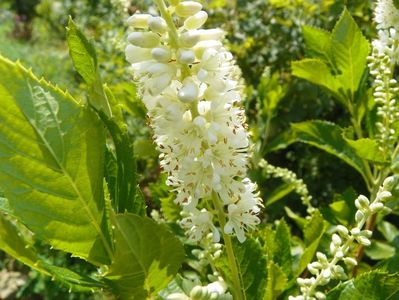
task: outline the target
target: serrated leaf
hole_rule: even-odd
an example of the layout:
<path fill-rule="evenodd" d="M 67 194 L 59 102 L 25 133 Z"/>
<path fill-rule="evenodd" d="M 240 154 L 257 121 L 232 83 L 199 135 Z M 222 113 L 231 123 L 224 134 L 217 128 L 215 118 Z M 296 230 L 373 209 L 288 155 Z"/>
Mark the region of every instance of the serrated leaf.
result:
<path fill-rule="evenodd" d="M 332 123 L 324 121 L 319 121 L 309 121 L 293 124 L 291 126 L 298 140 L 304 143 L 312 145 L 336 156 L 358 171 L 366 179 L 366 171 L 364 163 L 353 148 L 349 146 L 343 137 L 343 130 L 338 126 Z"/>
<path fill-rule="evenodd" d="M 280 266 L 285 274 L 288 279 L 292 273 L 292 268 L 291 245 L 291 236 L 290 229 L 284 219 L 281 219 L 276 228 L 275 239 L 273 248 L 273 262 Z"/>
<path fill-rule="evenodd" d="M 71 17 L 69 17 L 67 32 L 67 40 L 69 48 L 69 52 L 76 70 L 87 84 L 89 88 L 90 101 L 96 109 L 104 111 L 109 118 L 112 115 L 110 106 L 108 100 L 104 91 L 100 75 L 98 69 L 97 59 L 95 49 L 91 42 L 86 38 L 73 21 Z"/>
<path fill-rule="evenodd" d="M 263 298 L 266 281 L 267 271 L 267 266 L 266 259 L 263 255 L 261 245 L 256 241 L 252 239 L 247 239 L 243 244 L 239 243 L 238 241 L 234 240 L 233 244 L 234 252 L 235 253 L 238 267 L 240 273 L 241 283 L 245 293 L 247 300 L 257 300 Z M 222 273 L 223 277 L 231 286 L 233 285 L 231 277 L 231 269 L 225 256 L 215 261 L 216 266 Z"/>
<path fill-rule="evenodd" d="M 115 228 L 115 254 L 114 259 L 105 278 L 115 293 L 123 299 L 146 299 L 163 289 L 175 276 L 184 258 L 184 250 L 178 239 L 163 226 L 154 222 L 151 219 L 127 213 L 115 216 L 114 224 Z"/>
<path fill-rule="evenodd" d="M 353 279 L 341 284 L 331 291 L 327 296 L 327 300 L 365 300 L 363 299 L 372 300 L 385 300 L 394 294 L 399 290 L 399 274 L 390 274 L 377 270 L 365 273 L 364 273 Z"/>
<path fill-rule="evenodd" d="M 344 101 L 338 90 L 337 80 L 333 74 L 332 76 L 330 69 L 326 63 L 319 59 L 302 59 L 304 60 L 296 61 L 292 62 L 292 74 L 295 76 L 309 81 L 326 89 L 342 102 Z"/>
<path fill-rule="evenodd" d="M 308 264 L 312 261 L 317 249 L 321 239 L 326 229 L 326 225 L 323 217 L 317 209 L 313 213 L 310 219 L 306 223 L 303 230 L 305 248 L 303 253 L 300 259 L 296 270 L 294 270 L 294 277 L 298 276 L 304 271 Z"/>
<path fill-rule="evenodd" d="M 19 231 L 13 223 L 4 215 L 0 213 L 0 249 L 7 253 L 11 256 L 17 259 L 26 265 L 43 273 L 49 275 L 46 270 L 39 265 L 40 260 L 37 253 L 29 242 L 21 235 Z"/>
<path fill-rule="evenodd" d="M 322 29 L 304 25 L 302 28 L 302 31 L 306 47 L 306 49 L 312 57 L 321 59 L 327 63 L 331 63 L 331 55 L 330 51 L 331 43 L 331 33 Z"/>
<path fill-rule="evenodd" d="M 278 265 L 271 261 L 268 263 L 267 272 L 267 282 L 265 294 L 263 298 L 265 300 L 272 300 L 277 299 L 277 298 L 284 290 L 287 286 L 288 280 L 286 275 L 282 268 Z"/>
<path fill-rule="evenodd" d="M 8 254 L 31 268 L 36 270 L 45 275 L 50 276 L 62 283 L 72 290 L 77 291 L 92 291 L 96 289 L 104 288 L 103 284 L 87 276 L 76 273 L 68 269 L 51 265 L 47 263 L 39 257 L 37 251 L 31 243 L 25 237 L 22 233 L 11 220 L 2 214 L 0 214 L 0 249 L 4 251 Z"/>
<path fill-rule="evenodd" d="M 117 213 L 131 212 L 140 215 L 145 215 L 145 202 L 141 201 L 141 198 L 136 197 L 137 183 L 136 173 L 137 169 L 136 161 L 134 155 L 134 148 L 129 136 L 128 132 L 120 128 L 114 119 L 110 119 L 102 111 L 98 111 L 99 115 L 106 126 L 110 134 L 114 144 L 115 152 L 115 158 L 109 151 L 108 156 L 107 181 L 111 195 L 112 202 L 114 209 Z"/>
<path fill-rule="evenodd" d="M 178 205 L 173 201 L 175 197 L 174 195 L 169 195 L 171 196 L 160 198 L 161 206 L 161 210 L 165 218 L 168 222 L 177 222 L 181 217 L 180 212 L 181 214 L 181 209 L 179 205 Z"/>
<path fill-rule="evenodd" d="M 367 64 L 367 59 L 370 49 L 368 41 L 363 35 L 361 31 L 346 8 L 345 8 L 334 28 L 331 35 L 331 49 L 335 64 L 340 72 L 338 78 L 344 90 L 345 95 L 350 99 L 354 100 L 354 95 L 358 88 Z"/>
<path fill-rule="evenodd" d="M 68 288 L 72 291 L 79 292 L 95 292 L 93 291 L 106 288 L 103 283 L 90 277 L 73 271 L 69 269 L 52 265 L 42 262 L 43 267 L 49 272 L 53 279 L 57 280 Z"/>
<path fill-rule="evenodd" d="M 380 148 L 376 140 L 374 140 L 367 138 L 363 138 L 356 140 L 349 139 L 344 136 L 343 136 L 347 144 L 351 147 L 352 147 L 356 154 L 361 158 L 372 162 L 381 163 L 385 162 L 384 154 L 380 151 Z"/>
<path fill-rule="evenodd" d="M 0 57 L 0 98 L 2 102 L 0 110 L 0 148 L 0 185 L 3 190 L 13 212 L 31 231 L 54 247 L 85 259 L 97 265 L 109 263 L 109 257 L 112 251 L 109 234 L 104 227 L 104 201 L 102 193 L 104 130 L 93 112 L 75 102 L 73 98 L 43 80 L 39 80 L 32 74 L 21 66 Z"/>

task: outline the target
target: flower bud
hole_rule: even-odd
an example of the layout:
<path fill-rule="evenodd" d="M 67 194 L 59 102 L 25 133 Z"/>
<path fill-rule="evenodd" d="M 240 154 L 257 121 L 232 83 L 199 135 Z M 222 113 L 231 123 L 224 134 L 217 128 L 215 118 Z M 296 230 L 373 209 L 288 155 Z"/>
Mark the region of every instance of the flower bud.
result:
<path fill-rule="evenodd" d="M 394 176 L 390 176 L 388 177 L 384 180 L 383 185 L 384 188 L 388 189 L 392 188 L 392 184 L 393 185 L 395 181 L 395 177 Z"/>
<path fill-rule="evenodd" d="M 338 232 L 344 237 L 348 236 L 349 231 L 348 230 L 345 226 L 341 225 L 338 225 L 336 228 L 337 232 Z"/>
<path fill-rule="evenodd" d="M 168 28 L 167 25 L 166 21 L 161 17 L 157 16 L 158 17 L 153 17 L 149 18 L 148 23 L 148 25 L 151 30 L 152 31 L 156 33 L 162 34 L 166 32 Z"/>
<path fill-rule="evenodd" d="M 344 255 L 343 251 L 339 250 L 335 253 L 335 257 L 339 259 L 341 259 L 345 256 Z"/>
<path fill-rule="evenodd" d="M 149 14 L 134 14 L 127 19 L 127 24 L 136 28 L 140 28 L 144 29 L 148 27 L 148 21 L 152 16 Z"/>
<path fill-rule="evenodd" d="M 317 252 L 316 255 L 318 259 L 321 263 L 325 263 L 328 262 L 326 255 L 320 252 Z"/>
<path fill-rule="evenodd" d="M 128 41 L 132 44 L 138 47 L 147 48 L 152 48 L 158 45 L 159 43 L 159 37 L 157 34 L 150 32 L 131 32 L 128 37 Z"/>
<path fill-rule="evenodd" d="M 363 212 L 359 210 L 358 210 L 355 215 L 355 219 L 357 223 L 359 223 L 363 220 L 365 216 Z"/>
<path fill-rule="evenodd" d="M 340 235 L 334 234 L 332 236 L 332 240 L 334 244 L 338 246 L 342 244 L 342 241 L 340 237 L 338 236 Z"/>
<path fill-rule="evenodd" d="M 191 16 L 185 20 L 184 25 L 185 28 L 189 30 L 192 30 L 197 29 L 204 25 L 208 17 L 208 14 L 204 11 L 200 11 L 195 14 L 196 15 Z"/>
<path fill-rule="evenodd" d="M 158 47 L 152 49 L 151 52 L 152 57 L 159 62 L 166 63 L 170 61 L 171 57 L 171 50 L 165 47 Z"/>
<path fill-rule="evenodd" d="M 371 245 L 371 241 L 367 238 L 363 236 L 360 236 L 356 237 L 357 241 L 361 244 L 365 246 L 369 246 Z"/>
<path fill-rule="evenodd" d="M 384 204 L 380 202 L 374 202 L 376 203 L 372 203 L 370 206 L 370 210 L 374 213 L 376 213 L 382 211 L 384 207 Z"/>
<path fill-rule="evenodd" d="M 126 60 L 132 64 L 144 61 L 149 60 L 153 57 L 151 57 L 151 52 L 149 49 L 138 47 L 128 44 L 125 49 Z"/>
<path fill-rule="evenodd" d="M 198 85 L 193 81 L 189 79 L 186 79 L 183 84 L 183 87 L 179 90 L 178 95 L 179 100 L 185 103 L 190 103 L 198 99 L 199 90 Z"/>
<path fill-rule="evenodd" d="M 186 48 L 191 48 L 195 45 L 200 41 L 200 37 L 196 30 L 191 30 L 181 34 L 179 38 L 179 45 Z"/>
<path fill-rule="evenodd" d="M 202 298 L 206 292 L 206 289 L 204 292 L 204 288 L 201 286 L 196 286 L 191 290 L 190 294 L 190 298 L 194 300 L 198 300 L 202 299 Z"/>
<path fill-rule="evenodd" d="M 325 268 L 322 272 L 322 274 L 323 278 L 328 279 L 332 278 L 331 277 L 331 271 L 328 267 L 326 270 Z"/>
<path fill-rule="evenodd" d="M 352 267 L 357 265 L 358 264 L 356 260 L 356 259 L 349 257 L 347 257 L 343 259 L 344 263 L 349 267 Z"/>
<path fill-rule="evenodd" d="M 326 295 L 323 293 L 319 291 L 315 293 L 315 297 L 319 300 L 323 300 L 326 299 Z"/>
<path fill-rule="evenodd" d="M 358 209 L 367 209 L 369 205 L 370 202 L 369 202 L 368 198 L 362 195 L 361 195 L 355 200 L 355 204 Z"/>
<path fill-rule="evenodd" d="M 379 193 L 378 192 L 377 199 L 381 201 L 387 198 L 393 197 L 392 196 L 391 192 L 387 191 L 383 191 Z"/>
<path fill-rule="evenodd" d="M 194 62 L 195 61 L 195 57 L 194 53 L 190 50 L 188 50 L 180 49 L 178 52 L 177 59 L 180 63 L 185 64 L 190 64 Z"/>
<path fill-rule="evenodd" d="M 201 41 L 214 40 L 221 40 L 224 35 L 224 31 L 220 29 L 216 28 L 217 29 L 202 29 L 196 30 L 197 34 L 198 34 Z"/>
<path fill-rule="evenodd" d="M 197 13 L 202 10 L 202 6 L 199 2 L 191 1 L 183 1 L 185 2 L 180 2 L 175 8 L 175 13 L 180 17 L 189 17 L 196 14 Z"/>

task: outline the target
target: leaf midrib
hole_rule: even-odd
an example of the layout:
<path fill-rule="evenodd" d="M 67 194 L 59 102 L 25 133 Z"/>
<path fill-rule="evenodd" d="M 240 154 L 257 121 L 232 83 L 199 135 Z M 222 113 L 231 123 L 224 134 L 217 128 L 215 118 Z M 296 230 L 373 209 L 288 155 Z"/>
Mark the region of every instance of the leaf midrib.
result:
<path fill-rule="evenodd" d="M 72 188 L 76 194 L 79 201 L 82 205 L 92 223 L 100 237 L 104 247 L 111 261 L 113 256 L 113 252 L 104 234 L 101 229 L 101 225 L 97 221 L 92 212 L 88 206 L 84 198 L 79 189 L 70 175 L 59 160 L 58 156 L 55 153 L 53 149 L 41 132 L 36 126 L 36 125 L 32 123 L 30 119 L 19 106 L 20 111 L 24 115 L 26 120 L 32 127 L 38 135 L 52 156 L 59 167 L 62 173 L 66 177 Z M 62 134 L 60 139 L 63 140 Z M 27 81 L 27 85 L 30 86 L 28 82 Z"/>

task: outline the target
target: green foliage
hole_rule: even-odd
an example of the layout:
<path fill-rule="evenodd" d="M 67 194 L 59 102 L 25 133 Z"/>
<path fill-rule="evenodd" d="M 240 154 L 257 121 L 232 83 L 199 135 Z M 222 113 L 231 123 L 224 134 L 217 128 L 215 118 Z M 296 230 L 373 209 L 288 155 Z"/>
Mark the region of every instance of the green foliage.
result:
<path fill-rule="evenodd" d="M 76 70 L 82 77 L 88 86 L 89 88 L 89 94 L 92 105 L 97 109 L 105 112 L 107 116 L 111 116 L 111 109 L 107 98 L 103 88 L 99 72 L 96 53 L 94 47 L 77 27 L 71 17 L 68 23 L 67 34 L 67 38 L 70 54 Z"/>
<path fill-rule="evenodd" d="M 352 148 L 353 142 L 350 146 L 343 136 L 343 130 L 338 126 L 332 123 L 324 121 L 307 121 L 302 123 L 292 124 L 292 128 L 296 138 L 298 141 L 312 145 L 338 157 L 354 168 L 365 177 L 366 171 L 364 163 L 357 153 L 363 149 Z M 369 141 L 369 143 L 374 145 L 373 141 Z M 354 144 L 358 146 L 360 144 Z"/>
<path fill-rule="evenodd" d="M 31 243 L 21 235 L 16 227 L 7 217 L 0 213 L 0 249 L 8 253 L 33 269 L 37 269 L 43 272 L 48 274 L 46 270 L 38 265 L 39 258 L 37 254 L 33 249 Z"/>
<path fill-rule="evenodd" d="M 305 44 L 309 50 L 309 54 L 315 58 L 293 62 L 292 67 L 293 75 L 305 79 L 326 89 L 338 100 L 343 104 L 350 108 L 354 102 L 358 102 L 359 90 L 362 86 L 362 78 L 366 69 L 367 61 L 367 57 L 370 51 L 368 42 L 351 16 L 345 8 L 342 14 L 331 33 L 319 29 L 308 27 L 304 27 L 304 32 Z"/>
<path fill-rule="evenodd" d="M 233 245 L 241 278 L 243 288 L 247 299 L 250 300 L 261 299 L 264 294 L 265 286 L 267 275 L 267 263 L 260 244 L 256 240 L 248 239 L 242 244 L 235 240 Z M 217 268 L 221 270 L 226 282 L 231 283 L 231 269 L 228 262 L 227 257 L 223 257 L 216 261 Z"/>
<path fill-rule="evenodd" d="M 145 299 L 154 295 L 167 285 L 175 275 L 179 268 L 184 258 L 184 251 L 179 241 L 164 227 L 147 218 L 140 217 L 132 214 L 126 213 L 127 214 L 116 215 L 114 220 L 115 232 L 115 255 L 107 273 L 106 272 L 105 278 L 115 293 L 124 299 Z"/>
<path fill-rule="evenodd" d="M 19 64 L 15 64 L 0 57 L 0 68 L 3 75 L 0 80 L 0 93 L 3 105 L 0 111 L 1 122 L 9 126 L 1 126 L 0 133 L 1 142 L 0 149 L 0 182 L 14 214 L 31 230 L 39 237 L 48 241 L 53 247 L 83 258 L 95 264 L 101 264 L 109 262 L 111 250 L 110 237 L 104 225 L 104 204 L 102 187 L 104 130 L 93 113 L 80 105 L 68 94 L 64 93 L 43 80 L 39 80 Z"/>
<path fill-rule="evenodd" d="M 384 300 L 388 299 L 399 290 L 399 274 L 389 274 L 376 270 L 368 273 L 364 273 L 355 278 L 337 286 L 337 288 L 333 289 L 327 296 L 327 300 L 344 300 L 348 299 L 359 300 L 363 299 L 372 300 Z"/>
<path fill-rule="evenodd" d="M 304 239 L 304 249 L 302 254 L 299 259 L 296 263 L 294 271 L 294 276 L 297 277 L 304 271 L 307 266 L 312 260 L 314 256 L 319 245 L 321 239 L 326 229 L 326 225 L 323 217 L 317 209 L 312 215 L 310 219 L 305 223 L 303 231 Z"/>

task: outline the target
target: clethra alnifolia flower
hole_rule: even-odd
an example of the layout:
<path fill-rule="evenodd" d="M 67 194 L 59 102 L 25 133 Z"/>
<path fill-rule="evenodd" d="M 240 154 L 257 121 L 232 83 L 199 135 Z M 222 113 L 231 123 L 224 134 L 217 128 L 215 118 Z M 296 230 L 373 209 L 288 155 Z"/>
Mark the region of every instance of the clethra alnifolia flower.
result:
<path fill-rule="evenodd" d="M 261 204 L 256 185 L 246 178 L 249 140 L 245 125 L 245 115 L 240 105 L 241 99 L 240 72 L 234 61 L 231 53 L 224 48 L 222 42 L 225 33 L 219 29 L 201 29 L 207 19 L 207 13 L 202 10 L 202 5 L 195 1 L 172 1 L 167 8 L 163 1 L 157 1 L 162 16 L 154 16 L 147 14 L 135 14 L 128 19 L 128 24 L 135 30 L 128 35 L 129 44 L 126 48 L 126 58 L 132 65 L 133 75 L 139 86 L 142 99 L 148 111 L 155 141 L 160 152 L 160 165 L 168 175 L 167 183 L 176 193 L 175 203 L 179 204 L 183 209 L 181 224 L 186 230 L 188 237 L 197 241 L 212 231 L 216 242 L 220 236 L 214 225 L 214 213 L 209 201 L 215 193 L 228 218 L 224 231 L 229 234 L 234 233 L 242 243 L 245 239 L 245 231 L 259 223 L 258 214 Z"/>

